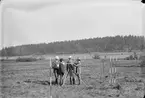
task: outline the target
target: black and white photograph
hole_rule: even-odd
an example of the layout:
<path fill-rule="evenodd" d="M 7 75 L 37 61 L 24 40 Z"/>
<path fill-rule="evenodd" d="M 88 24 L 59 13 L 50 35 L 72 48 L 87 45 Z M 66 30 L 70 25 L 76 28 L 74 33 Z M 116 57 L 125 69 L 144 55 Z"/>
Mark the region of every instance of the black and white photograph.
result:
<path fill-rule="evenodd" d="M 143 0 L 0 0 L 0 98 L 145 98 L 145 4 Z"/>

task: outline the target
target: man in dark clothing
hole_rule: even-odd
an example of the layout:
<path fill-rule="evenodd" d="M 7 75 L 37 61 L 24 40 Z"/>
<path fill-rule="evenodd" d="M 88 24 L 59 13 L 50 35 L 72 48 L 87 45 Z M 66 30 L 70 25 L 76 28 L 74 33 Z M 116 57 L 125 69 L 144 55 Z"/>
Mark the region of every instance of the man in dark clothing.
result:
<path fill-rule="evenodd" d="M 60 82 L 59 82 L 61 86 L 63 83 L 63 78 L 65 71 L 65 64 L 63 58 L 60 59 L 59 67 L 58 74 L 60 77 Z"/>
<path fill-rule="evenodd" d="M 72 59 L 72 57 L 70 56 L 67 62 L 67 71 L 70 78 L 70 84 L 75 84 L 74 71 L 74 67 Z"/>

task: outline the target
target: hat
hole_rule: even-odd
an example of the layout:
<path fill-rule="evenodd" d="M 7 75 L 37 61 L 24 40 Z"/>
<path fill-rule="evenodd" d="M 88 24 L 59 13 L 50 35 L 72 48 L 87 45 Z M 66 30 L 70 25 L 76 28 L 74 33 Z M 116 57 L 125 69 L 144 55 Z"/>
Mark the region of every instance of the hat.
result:
<path fill-rule="evenodd" d="M 60 58 L 61 63 L 63 60 L 63 58 Z"/>
<path fill-rule="evenodd" d="M 72 57 L 73 56 L 69 56 L 70 60 Z"/>
<path fill-rule="evenodd" d="M 60 58 L 57 56 L 54 58 L 58 60 Z"/>

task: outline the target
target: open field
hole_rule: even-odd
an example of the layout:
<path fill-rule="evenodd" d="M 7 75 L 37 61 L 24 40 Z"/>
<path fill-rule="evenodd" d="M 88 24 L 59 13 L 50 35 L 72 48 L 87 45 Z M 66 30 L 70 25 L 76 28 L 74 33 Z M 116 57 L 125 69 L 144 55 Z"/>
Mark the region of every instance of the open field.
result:
<path fill-rule="evenodd" d="M 20 62 L 10 61 L 2 62 L 1 69 L 1 84 L 2 82 L 1 89 L 2 92 L 1 97 L 4 98 L 50 98 L 50 86 L 49 77 L 50 79 L 49 70 L 49 60 L 39 60 L 41 61 L 31 62 Z M 106 77 L 104 83 L 101 84 L 100 81 L 102 81 L 102 78 L 100 78 L 101 74 L 102 63 L 100 60 L 86 59 L 87 60 L 82 60 L 82 71 L 81 75 L 82 79 L 81 85 L 69 85 L 69 82 L 67 78 L 65 85 L 62 87 L 55 85 L 52 86 L 52 91 L 51 89 L 52 97 L 53 98 L 141 98 L 134 95 L 130 95 L 130 97 L 126 97 L 128 96 L 125 91 L 123 92 L 121 88 L 120 90 L 106 88 L 106 89 L 101 90 L 102 85 L 108 85 L 109 83 L 109 78 Z M 140 68 L 138 67 L 133 67 L 128 70 L 124 67 L 120 68 L 117 68 L 117 74 L 121 77 L 126 75 L 138 77 L 140 76 Z M 137 64 L 136 61 L 127 61 L 123 60 L 125 61 L 118 61 L 117 64 L 122 65 Z M 108 76 L 109 68 L 109 60 L 105 62 L 105 69 L 104 76 Z M 139 90 L 131 93 L 133 94 L 137 94 L 138 92 L 140 96 L 143 95 L 143 88 Z M 134 84 L 135 83 L 130 83 L 130 85 L 138 85 L 138 83 Z M 110 93 L 114 93 L 114 97 L 111 97 Z M 122 95 L 121 92 L 122 92 L 124 93 Z M 145 85 L 141 84 L 143 85 L 142 88 Z M 139 84 L 143 83 L 144 82 L 142 82 Z M 124 85 L 121 86 L 124 87 Z M 122 76 L 121 75 L 123 72 Z M 54 76 L 53 79 L 54 81 Z"/>
<path fill-rule="evenodd" d="M 101 58 L 105 58 L 103 57 L 106 56 L 106 58 L 114 57 L 119 59 L 120 58 L 124 58 L 129 56 L 133 54 L 133 52 L 107 52 L 109 53 L 101 52 L 92 52 L 90 53 L 78 54 L 63 54 L 65 55 L 60 54 L 60 56 L 58 53 L 58 56 L 65 58 L 67 58 L 71 55 L 73 56 L 73 58 L 81 57 L 79 58 L 84 59 L 92 59 L 92 56 L 96 54 L 100 55 Z M 37 58 L 41 57 L 45 57 L 43 58 L 47 59 L 53 58 L 57 55 L 49 55 L 51 54 L 41 55 L 42 56 L 38 55 L 32 54 L 34 55 L 22 56 L 21 57 L 25 58 L 26 57 L 37 57 L 35 58 L 39 57 Z M 14 60 L 20 56 L 11 56 L 13 57 L 9 57 L 10 60 Z M 145 53 L 143 52 L 136 52 L 138 56 L 139 55 L 143 55 L 144 54 L 145 56 Z M 1 57 L 0 57 L 1 60 L 3 58 Z"/>

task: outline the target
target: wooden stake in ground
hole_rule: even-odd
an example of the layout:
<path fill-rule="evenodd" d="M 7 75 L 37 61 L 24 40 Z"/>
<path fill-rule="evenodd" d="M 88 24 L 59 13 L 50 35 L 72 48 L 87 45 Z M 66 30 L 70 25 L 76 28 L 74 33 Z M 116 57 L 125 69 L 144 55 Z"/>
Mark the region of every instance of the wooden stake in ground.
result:
<path fill-rule="evenodd" d="M 110 65 L 109 72 L 110 76 L 109 83 L 112 84 L 113 82 L 113 66 L 112 65 L 113 61 L 112 63 L 113 58 L 111 56 L 110 59 Z"/>
<path fill-rule="evenodd" d="M 117 60 L 117 58 L 110 57 L 110 69 L 109 67 L 110 71 L 109 69 L 110 77 L 109 83 L 112 84 L 116 83 L 116 79 L 114 78 L 117 77 L 113 75 L 116 75 L 116 65 L 115 67 Z"/>
<path fill-rule="evenodd" d="M 109 82 L 111 85 L 111 77 L 112 73 L 111 75 L 112 70 L 111 61 L 111 56 L 109 59 L 110 63 L 109 70 L 109 76 L 110 80 L 109 78 Z"/>
<path fill-rule="evenodd" d="M 82 80 L 81 75 L 82 69 L 81 68 L 81 64 L 80 66 L 80 82 L 84 83 L 86 87 L 90 87 Z"/>
<path fill-rule="evenodd" d="M 51 57 L 50 59 L 50 69 L 49 67 L 50 71 L 49 69 L 50 73 L 50 98 L 52 98 L 51 89 L 52 91 L 52 81 L 51 70 L 51 66 L 52 68 L 51 63 L 52 65 L 51 61 Z"/>
<path fill-rule="evenodd" d="M 113 78 L 113 83 L 116 83 L 116 67 L 118 58 L 116 58 L 118 57 L 114 58 L 113 62 L 114 60 L 113 65 L 113 70 L 114 68 L 113 75 L 114 75 Z"/>

